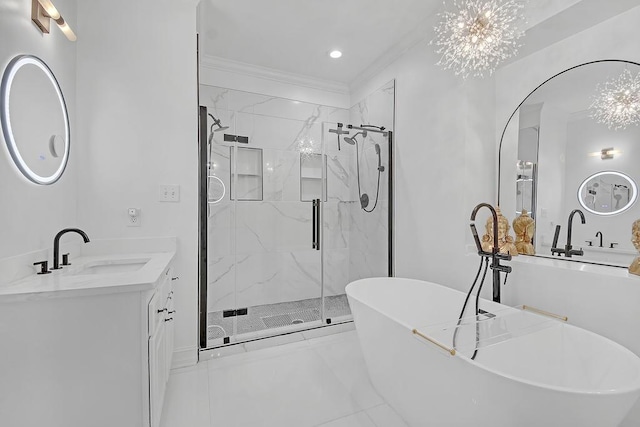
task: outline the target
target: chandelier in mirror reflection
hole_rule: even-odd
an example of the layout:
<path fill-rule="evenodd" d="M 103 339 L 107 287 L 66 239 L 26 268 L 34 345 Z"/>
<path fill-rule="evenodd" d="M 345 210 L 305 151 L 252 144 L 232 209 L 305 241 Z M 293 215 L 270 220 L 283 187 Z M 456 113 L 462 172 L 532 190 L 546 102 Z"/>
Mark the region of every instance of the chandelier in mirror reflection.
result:
<path fill-rule="evenodd" d="M 439 14 L 440 21 L 435 29 L 436 37 L 432 43 L 438 46 L 437 53 L 442 56 L 438 64 L 446 69 L 452 69 L 456 75 L 481 77 L 487 74 L 491 75 L 500 63 L 509 58 L 516 55 L 520 45 L 518 41 L 523 34 L 519 24 L 524 23 L 523 8 L 523 2 L 517 2 L 513 0 L 454 0 L 452 9 Z"/>
<path fill-rule="evenodd" d="M 640 73 L 634 74 L 626 68 L 622 74 L 617 77 L 607 81 L 597 87 L 593 103 L 590 108 L 592 117 L 600 123 L 607 125 L 611 130 L 622 130 L 632 125 L 638 125 L 640 122 Z"/>

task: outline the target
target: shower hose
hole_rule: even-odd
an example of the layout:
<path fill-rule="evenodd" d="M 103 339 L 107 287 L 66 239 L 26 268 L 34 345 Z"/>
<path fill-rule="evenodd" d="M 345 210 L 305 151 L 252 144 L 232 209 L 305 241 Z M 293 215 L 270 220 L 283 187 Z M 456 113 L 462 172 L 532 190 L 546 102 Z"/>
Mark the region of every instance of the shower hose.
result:
<path fill-rule="evenodd" d="M 478 352 L 479 336 L 479 325 L 477 317 L 479 314 L 479 299 L 482 288 L 483 287 L 488 269 L 489 259 L 488 257 L 481 256 L 479 267 L 472 285 L 467 294 L 455 329 L 453 335 L 453 348 L 456 348 L 456 339 L 459 327 L 464 315 L 465 310 L 471 295 L 477 283 L 482 271 L 482 278 L 476 295 L 475 304 L 475 312 L 476 320 L 475 324 L 476 328 L 476 335 L 474 352 L 471 358 L 473 361 L 476 357 Z M 483 260 L 485 261 L 484 270 L 483 269 Z"/>

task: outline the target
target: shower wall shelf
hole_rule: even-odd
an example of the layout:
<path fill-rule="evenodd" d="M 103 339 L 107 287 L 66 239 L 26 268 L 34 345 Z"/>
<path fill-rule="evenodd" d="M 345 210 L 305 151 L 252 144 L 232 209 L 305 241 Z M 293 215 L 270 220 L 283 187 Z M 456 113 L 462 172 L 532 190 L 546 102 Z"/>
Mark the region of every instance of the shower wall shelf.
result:
<path fill-rule="evenodd" d="M 230 159 L 231 165 L 235 165 L 235 171 L 232 167 L 231 178 L 231 200 L 244 201 L 263 201 L 263 151 L 259 148 L 237 147 L 237 162 L 233 162 L 234 151 L 231 147 Z"/>
<path fill-rule="evenodd" d="M 323 181 L 323 167 L 324 169 L 324 176 L 326 177 L 326 155 L 316 154 L 304 155 L 300 153 L 300 201 L 311 201 L 315 199 L 321 199 L 326 202 L 327 198 L 326 178 Z"/>

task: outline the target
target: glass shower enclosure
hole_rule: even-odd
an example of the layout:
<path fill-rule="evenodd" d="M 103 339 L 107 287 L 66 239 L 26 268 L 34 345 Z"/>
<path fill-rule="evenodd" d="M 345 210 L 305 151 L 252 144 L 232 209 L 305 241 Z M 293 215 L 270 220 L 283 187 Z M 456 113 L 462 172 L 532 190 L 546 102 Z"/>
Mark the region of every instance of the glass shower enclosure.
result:
<path fill-rule="evenodd" d="M 378 96 L 364 101 L 366 108 L 359 104 L 350 110 L 329 107 L 205 85 L 200 88 L 200 232 L 200 349 L 214 348 L 353 320 L 344 290 L 348 283 L 360 278 L 392 275 L 391 223 L 393 114 L 393 81 Z M 377 122 L 362 121 L 362 113 L 370 108 L 386 118 Z M 385 108 L 371 108 L 386 103 Z"/>

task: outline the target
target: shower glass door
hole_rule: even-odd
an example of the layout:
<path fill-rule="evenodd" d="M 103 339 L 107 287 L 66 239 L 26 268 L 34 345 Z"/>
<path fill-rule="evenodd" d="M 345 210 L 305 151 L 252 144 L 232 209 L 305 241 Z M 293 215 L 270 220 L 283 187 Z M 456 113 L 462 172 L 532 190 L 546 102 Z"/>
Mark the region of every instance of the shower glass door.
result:
<path fill-rule="evenodd" d="M 238 128 L 249 137 L 248 144 L 237 143 L 235 149 L 239 152 L 232 163 L 238 188 L 249 189 L 253 192 L 251 197 L 236 196 L 236 301 L 238 312 L 235 340 L 244 341 L 321 325 L 321 291 L 322 287 L 320 239 L 320 201 L 323 196 L 324 173 L 321 164 L 320 125 L 306 121 L 311 111 L 304 111 L 301 105 L 285 100 L 270 100 L 271 106 L 253 104 L 253 109 L 246 106 L 236 120 Z M 241 180 L 250 180 L 246 185 L 240 185 Z"/>
<path fill-rule="evenodd" d="M 391 133 L 380 128 L 391 129 L 393 125 L 393 86 L 392 82 L 349 110 L 205 85 L 200 86 L 201 112 L 201 176 L 206 177 L 201 199 L 201 216 L 206 227 L 201 230 L 200 348 L 213 348 L 352 320 L 345 292 L 347 283 L 361 278 L 390 275 Z M 367 130 L 350 129 L 349 125 Z"/>
<path fill-rule="evenodd" d="M 286 100 L 208 86 L 201 86 L 201 98 L 207 106 L 208 116 L 209 198 L 215 200 L 225 193 L 221 200 L 208 205 L 207 255 L 208 261 L 206 303 L 206 347 L 216 347 L 319 326 L 322 322 L 321 202 L 326 198 L 326 175 L 321 143 L 322 126 L 315 118 L 317 106 Z M 220 131 L 216 119 L 225 129 Z"/>

